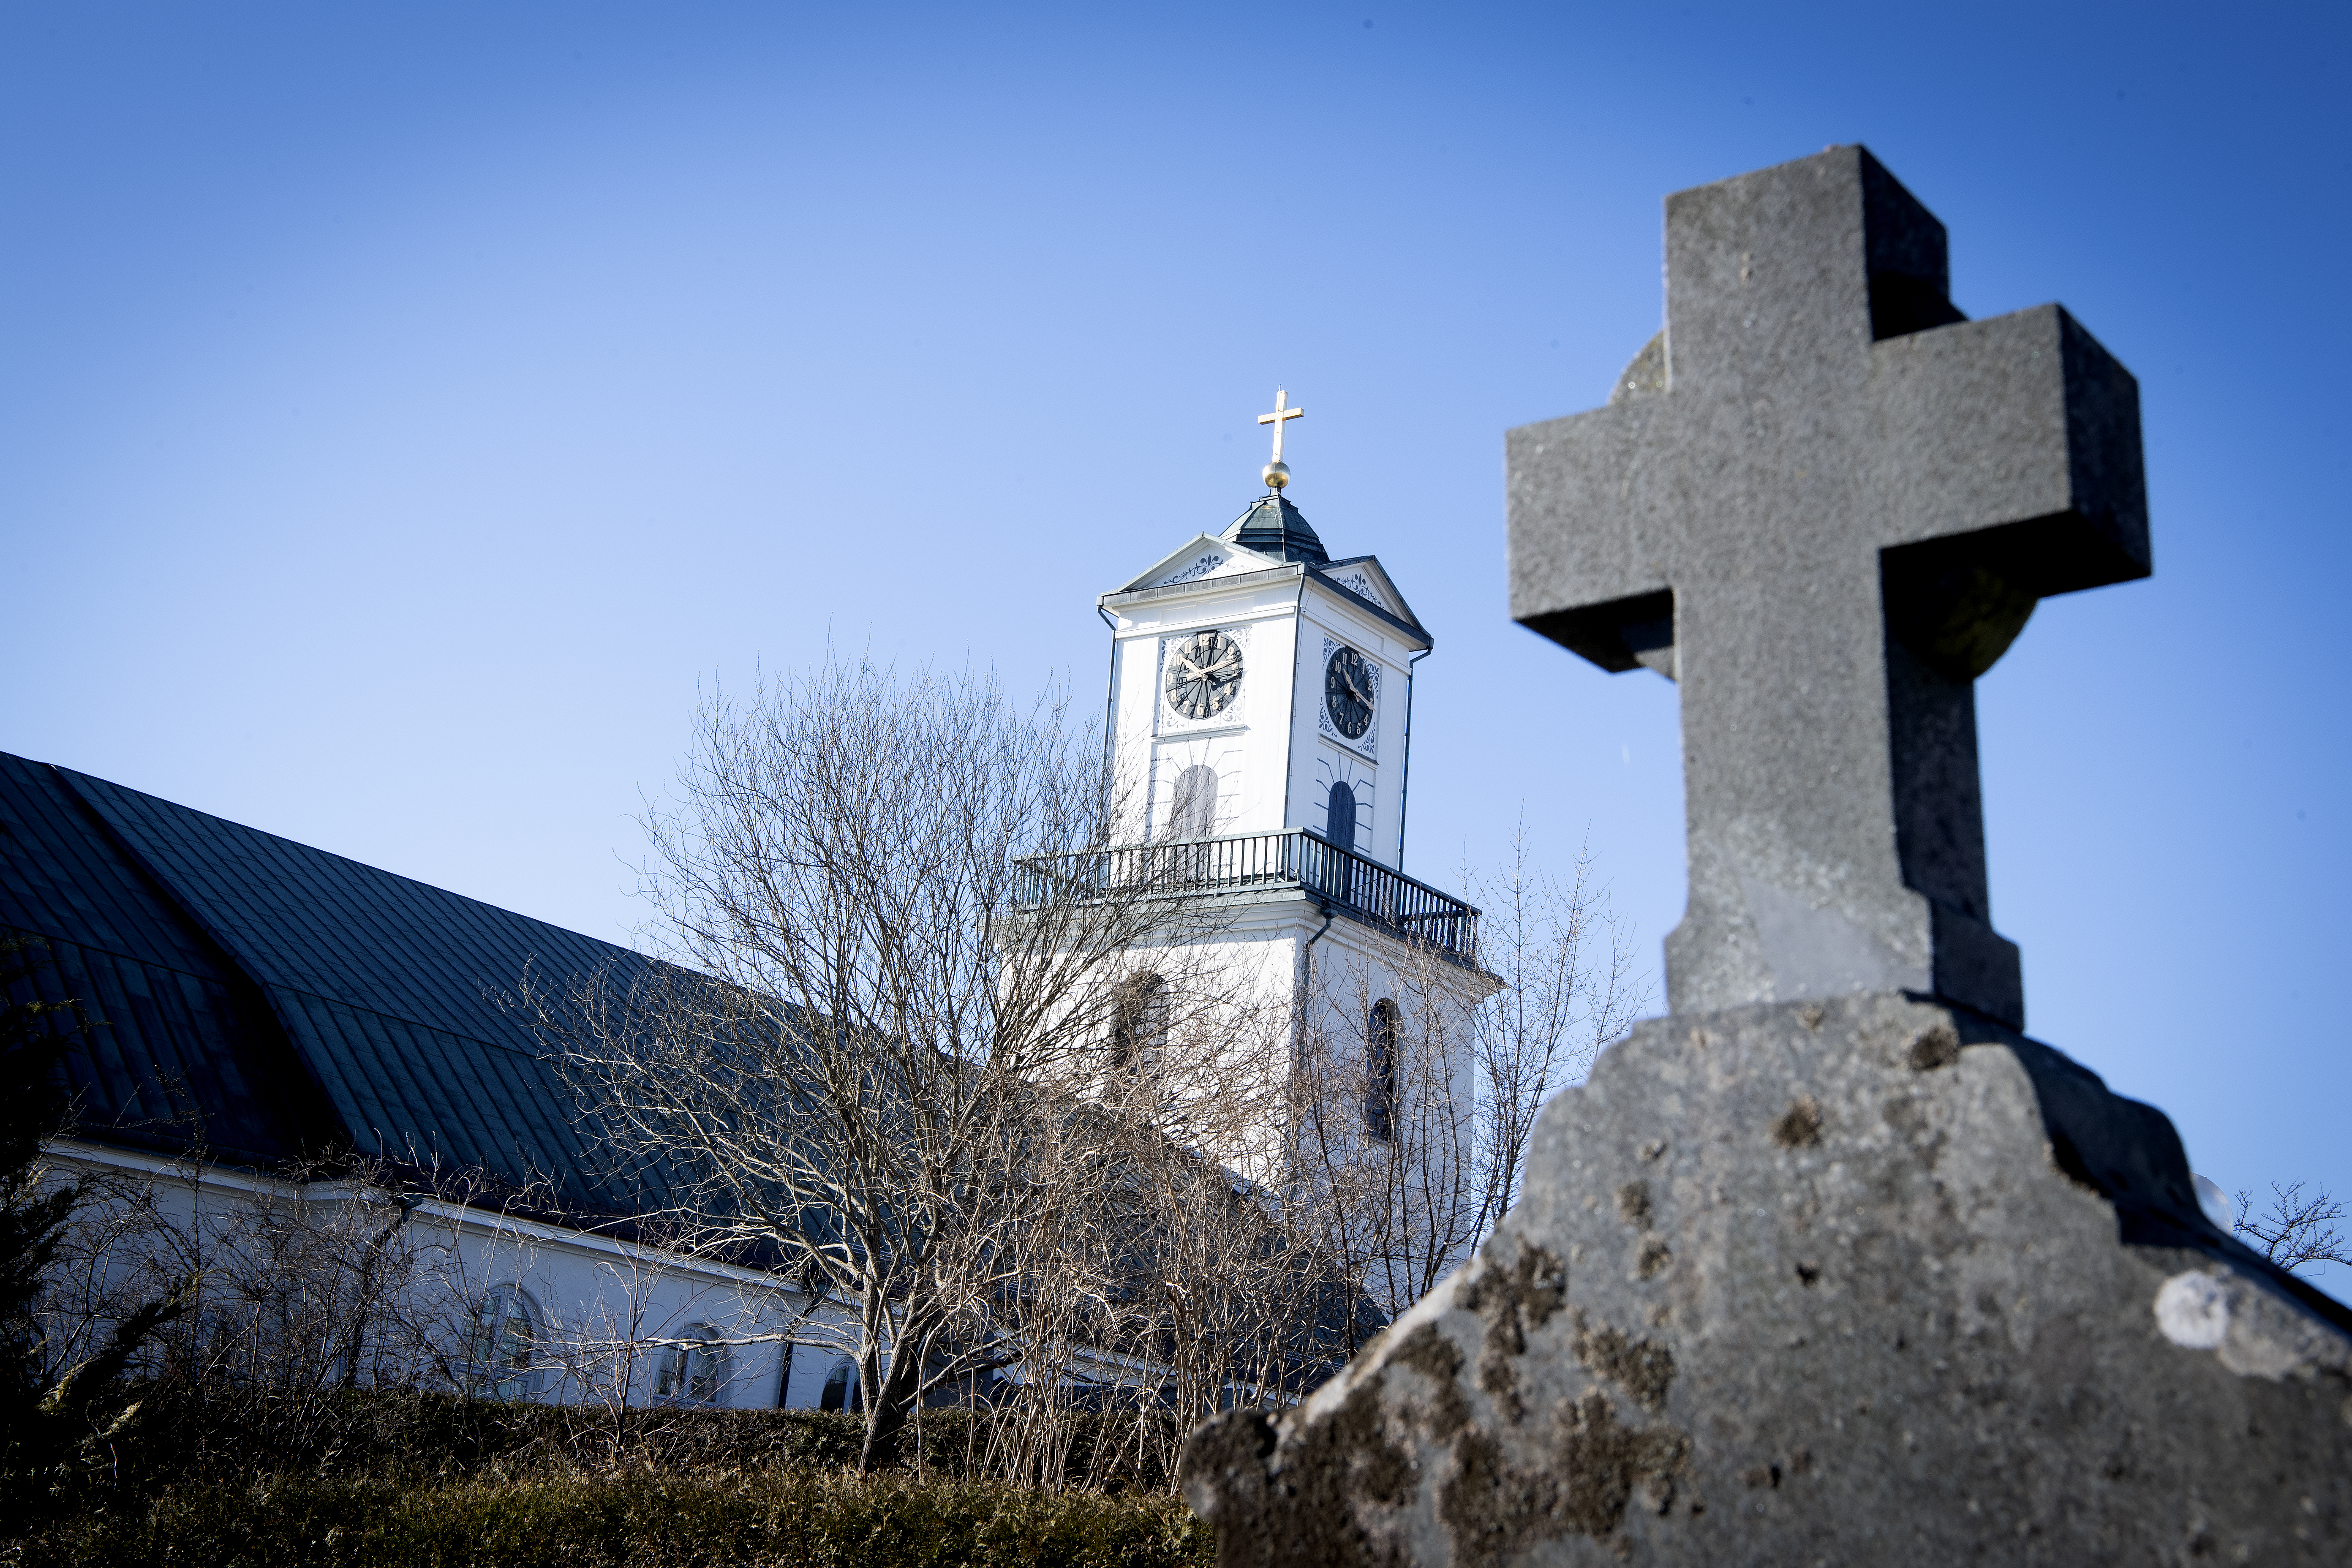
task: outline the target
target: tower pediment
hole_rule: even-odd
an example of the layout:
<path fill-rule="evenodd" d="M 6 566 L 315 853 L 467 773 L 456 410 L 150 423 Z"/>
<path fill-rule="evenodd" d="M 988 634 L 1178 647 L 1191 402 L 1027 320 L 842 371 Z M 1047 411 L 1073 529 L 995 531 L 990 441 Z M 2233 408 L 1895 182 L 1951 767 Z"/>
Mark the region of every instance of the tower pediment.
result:
<path fill-rule="evenodd" d="M 1171 586 L 1267 569 L 1283 563 L 1279 559 L 1234 543 L 1231 539 L 1203 533 L 1195 536 L 1150 566 L 1135 577 L 1110 591 L 1113 595 Z"/>
<path fill-rule="evenodd" d="M 1198 534 L 1102 596 L 1105 600 L 1137 592 L 1178 587 L 1275 569 L 1288 564 L 1284 558 L 1239 543 L 1234 537 L 1240 523 L 1223 535 Z M 1364 555 L 1334 561 L 1299 563 L 1310 577 L 1367 606 L 1426 646 L 1430 636 L 1375 555 Z"/>
<path fill-rule="evenodd" d="M 1366 555 L 1330 562 L 1312 571 L 1315 576 L 1344 591 L 1411 628 L 1426 641 L 1427 632 L 1375 556 Z"/>

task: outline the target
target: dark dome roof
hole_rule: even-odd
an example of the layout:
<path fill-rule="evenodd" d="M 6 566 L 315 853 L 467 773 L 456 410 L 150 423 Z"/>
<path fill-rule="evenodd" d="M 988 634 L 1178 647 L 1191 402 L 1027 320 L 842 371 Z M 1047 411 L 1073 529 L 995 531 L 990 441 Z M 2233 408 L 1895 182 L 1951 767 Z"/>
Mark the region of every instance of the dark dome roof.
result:
<path fill-rule="evenodd" d="M 1290 562 L 1304 562 L 1320 566 L 1330 559 L 1317 534 L 1296 507 L 1278 491 L 1262 497 L 1224 535 L 1240 546 Z"/>

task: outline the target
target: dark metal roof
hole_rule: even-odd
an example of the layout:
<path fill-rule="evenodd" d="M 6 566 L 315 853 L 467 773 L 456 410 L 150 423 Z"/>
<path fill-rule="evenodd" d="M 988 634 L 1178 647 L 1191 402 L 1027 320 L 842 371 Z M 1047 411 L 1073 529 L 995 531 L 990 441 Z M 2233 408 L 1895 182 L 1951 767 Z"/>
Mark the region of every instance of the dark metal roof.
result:
<path fill-rule="evenodd" d="M 217 1154 L 257 1164 L 331 1148 L 447 1170 L 476 1170 L 513 1186 L 551 1183 L 551 1206 L 629 1213 L 641 1205 L 604 1179 L 566 1093 L 532 1037 L 494 1000 L 519 988 L 527 965 L 554 984 L 614 965 L 624 984 L 651 962 L 631 951 L 86 775 L 0 753 L 0 923 L 44 936 L 58 962 L 42 988 L 80 997 L 109 1027 L 92 1033 L 69 1068 L 85 1100 L 84 1134 L 151 1143 L 201 1137 Z M 160 1125 L 164 1111 L 180 1119 L 176 1135 Z"/>
<path fill-rule="evenodd" d="M 78 1121 L 90 1134 L 153 1152 L 173 1152 L 197 1143 L 236 1163 L 268 1164 L 299 1158 L 319 1134 L 323 1101 L 306 1092 L 302 1068 L 256 989 L 114 843 L 55 770 L 0 752 L 0 925 L 43 938 L 51 964 L 17 990 L 51 1002 L 79 1001 L 94 1026 L 81 1036 L 65 1065 Z"/>
<path fill-rule="evenodd" d="M 1288 562 L 1304 562 L 1320 566 L 1328 560 L 1328 552 L 1308 522 L 1286 496 L 1272 491 L 1258 500 L 1223 535 L 1243 547 Z"/>

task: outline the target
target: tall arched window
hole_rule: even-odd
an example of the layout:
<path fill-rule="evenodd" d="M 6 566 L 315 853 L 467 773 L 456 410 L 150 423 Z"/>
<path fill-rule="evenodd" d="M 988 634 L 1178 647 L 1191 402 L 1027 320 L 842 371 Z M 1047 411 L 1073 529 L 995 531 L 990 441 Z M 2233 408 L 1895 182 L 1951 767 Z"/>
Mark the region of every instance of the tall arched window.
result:
<path fill-rule="evenodd" d="M 1393 1001 L 1384 998 L 1374 1004 L 1367 1025 L 1367 1080 L 1364 1109 L 1367 1130 L 1373 1138 L 1385 1142 L 1393 1140 L 1397 1105 L 1399 1037 L 1399 1011 Z"/>
<path fill-rule="evenodd" d="M 1328 801 L 1326 837 L 1339 847 L 1353 851 L 1356 847 L 1357 798 L 1352 785 L 1343 780 L 1331 784 Z"/>
<path fill-rule="evenodd" d="M 540 1378 L 536 1351 L 537 1312 L 528 1298 L 518 1288 L 502 1286 L 491 1289 L 478 1301 L 467 1343 L 467 1378 L 470 1392 L 477 1397 L 516 1400 L 538 1392 Z"/>
<path fill-rule="evenodd" d="M 1168 998 L 1165 982 L 1154 973 L 1134 976 L 1123 983 L 1114 1001 L 1110 1048 L 1112 1068 L 1135 1072 L 1148 1067 L 1159 1051 L 1168 1029 Z"/>
<path fill-rule="evenodd" d="M 1208 764 L 1194 764 L 1182 769 L 1173 783 L 1171 806 L 1164 837 L 1175 840 L 1205 838 L 1214 835 L 1219 785 L 1218 773 Z"/>
<path fill-rule="evenodd" d="M 680 1334 L 681 1343 L 664 1348 L 658 1365 L 655 1392 L 656 1402 L 679 1405 L 715 1405 L 727 1379 L 727 1350 L 709 1325 L 695 1324 Z"/>
<path fill-rule="evenodd" d="M 819 1409 L 829 1412 L 856 1412 L 862 1410 L 862 1386 L 855 1363 L 845 1358 L 838 1362 L 828 1375 L 820 1396 Z"/>

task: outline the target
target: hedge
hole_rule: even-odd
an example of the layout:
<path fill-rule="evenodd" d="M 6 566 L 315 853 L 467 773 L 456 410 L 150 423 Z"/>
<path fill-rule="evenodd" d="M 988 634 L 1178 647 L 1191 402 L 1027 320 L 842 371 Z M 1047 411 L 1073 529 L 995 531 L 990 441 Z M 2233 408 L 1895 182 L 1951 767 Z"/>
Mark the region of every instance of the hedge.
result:
<path fill-rule="evenodd" d="M 18 1544 L 26 1568 L 374 1568 L 413 1564 L 444 1568 L 702 1568 L 773 1563 L 796 1568 L 928 1568 L 966 1563 L 975 1568 L 1207 1568 L 1214 1557 L 1212 1533 L 1178 1501 L 1164 1495 L 1038 1492 L 990 1483 L 792 1468 L 734 1476 L 578 1475 L 414 1487 L 373 1479 L 273 1481 L 245 1488 L 194 1483 L 172 1487 L 140 1506 L 72 1517 Z"/>
<path fill-rule="evenodd" d="M 16 1477 L 14 1518 L 0 1521 L 0 1563 L 97 1568 L 145 1564 L 296 1565 L 629 1564 L 631 1568 L 938 1564 L 1209 1564 L 1211 1533 L 1168 1493 L 1167 1477 L 1088 1460 L 1097 1443 L 1120 1450 L 1138 1414 L 1078 1416 L 1066 1480 L 1108 1479 L 1111 1489 L 1034 1490 L 972 1475 L 967 1458 L 985 1447 L 990 1412 L 927 1411 L 895 1469 L 857 1477 L 863 1418 L 811 1412 L 635 1409 L 624 1412 L 363 1391 L 280 1398 L 261 1390 L 138 1388 L 139 1416 L 68 1489 L 28 1496 Z"/>
<path fill-rule="evenodd" d="M 810 1411 L 629 1408 L 496 1402 L 427 1394 L 358 1390 L 282 1397 L 259 1390 L 160 1384 L 127 1390 L 117 1405 L 137 1399 L 141 1411 L 134 1429 L 118 1448 L 120 1480 L 146 1490 L 178 1480 L 247 1481 L 268 1476 L 434 1481 L 640 1468 L 660 1471 L 745 1470 L 780 1466 L 854 1467 L 864 1447 L 864 1417 Z M 1134 1423 L 1171 1421 L 1164 1413 L 1075 1413 L 1064 1417 L 1070 1440 L 1063 1480 L 1113 1490 L 1171 1491 L 1172 1477 L 1135 1458 Z M 947 1408 L 925 1410 L 903 1435 L 895 1467 L 952 1479 L 976 1479 L 971 1458 L 985 1449 L 992 1413 Z M 1181 1443 L 1182 1433 L 1171 1426 L 1154 1433 L 1153 1449 L 1165 1452 Z"/>

